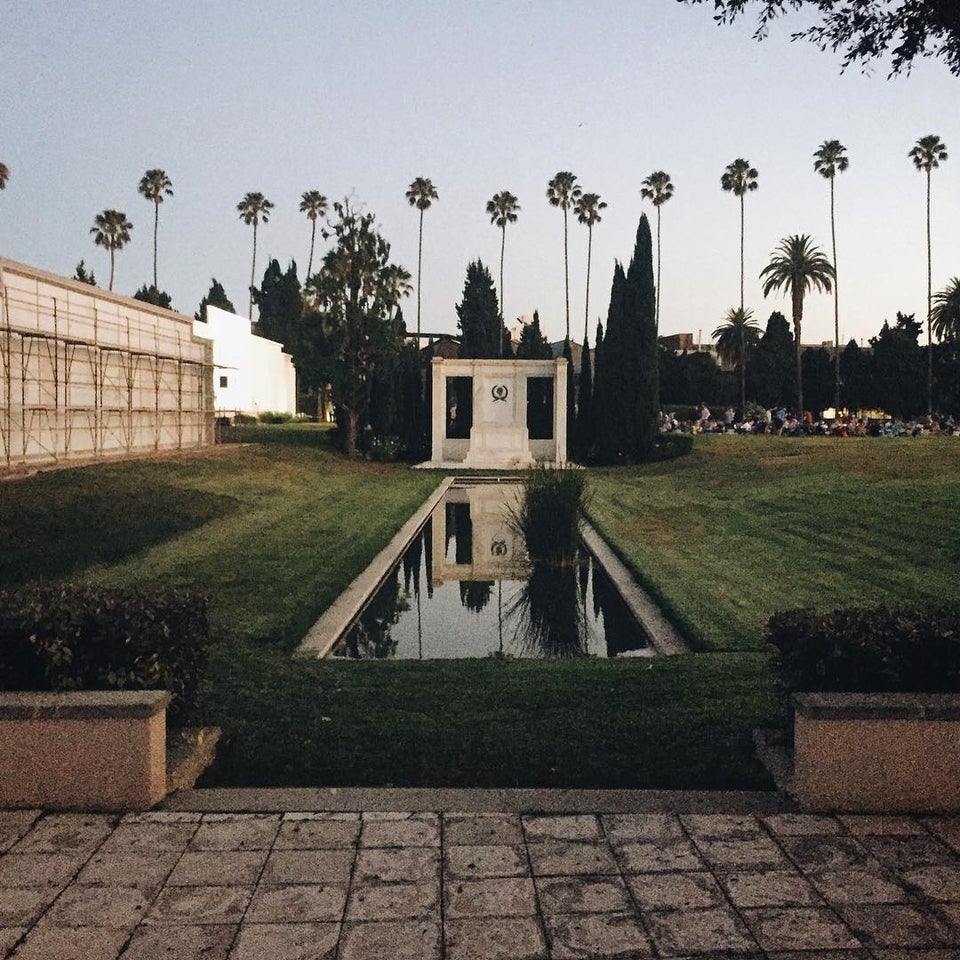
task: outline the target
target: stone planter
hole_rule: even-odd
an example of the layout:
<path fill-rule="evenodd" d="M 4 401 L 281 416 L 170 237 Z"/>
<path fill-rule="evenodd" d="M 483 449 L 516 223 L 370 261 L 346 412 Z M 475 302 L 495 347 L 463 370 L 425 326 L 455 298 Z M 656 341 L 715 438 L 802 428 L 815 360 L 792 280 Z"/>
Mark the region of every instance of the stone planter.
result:
<path fill-rule="evenodd" d="M 833 693 L 797 693 L 792 698 L 795 712 L 792 792 L 803 809 L 876 812 L 960 812 L 960 695 L 944 694 Z"/>
<path fill-rule="evenodd" d="M 167 691 L 80 691 L 63 693 L 0 693 L 0 807 L 37 807 L 64 810 L 133 810 L 150 808 L 164 797 L 167 789 L 166 748 L 166 709 L 171 697 Z"/>

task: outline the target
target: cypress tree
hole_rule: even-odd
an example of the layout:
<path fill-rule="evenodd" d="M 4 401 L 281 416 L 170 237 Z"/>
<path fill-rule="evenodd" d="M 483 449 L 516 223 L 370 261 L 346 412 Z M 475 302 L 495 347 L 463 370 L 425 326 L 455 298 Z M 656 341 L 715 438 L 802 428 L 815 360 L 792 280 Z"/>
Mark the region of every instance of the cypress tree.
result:
<path fill-rule="evenodd" d="M 500 338 L 504 343 L 504 357 L 510 357 L 509 336 L 501 320 L 497 296 L 489 270 L 478 260 L 468 265 L 461 303 L 455 306 L 458 317 L 458 326 L 461 331 L 461 345 L 460 354 L 462 358 L 487 359 L 500 357 Z"/>
<path fill-rule="evenodd" d="M 583 347 L 581 357 L 581 369 L 580 374 L 574 449 L 577 459 L 582 460 L 588 459 L 591 445 L 594 437 L 593 410 L 593 382 L 588 334 L 585 323 L 585 331 Z"/>

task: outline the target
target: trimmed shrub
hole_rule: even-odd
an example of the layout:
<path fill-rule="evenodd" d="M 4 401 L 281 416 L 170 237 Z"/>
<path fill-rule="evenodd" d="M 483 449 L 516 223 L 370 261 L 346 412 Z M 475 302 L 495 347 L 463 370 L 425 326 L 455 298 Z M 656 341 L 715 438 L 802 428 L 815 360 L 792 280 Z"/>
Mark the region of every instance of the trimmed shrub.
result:
<path fill-rule="evenodd" d="M 175 591 L 154 592 L 96 587 L 35 585 L 12 591 L 0 591 L 0 690 L 165 689 L 173 694 L 169 712 L 173 717 L 184 712 L 192 703 L 206 657 L 209 635 L 205 598 Z"/>
<path fill-rule="evenodd" d="M 687 455 L 693 450 L 694 438 L 692 434 L 661 434 L 657 439 L 652 457 L 652 461 L 661 461 Z"/>
<path fill-rule="evenodd" d="M 291 422 L 294 418 L 293 414 L 286 412 L 263 411 L 256 416 L 259 423 L 270 424 L 281 424 Z"/>
<path fill-rule="evenodd" d="M 960 603 L 933 608 L 911 607 L 892 608 L 884 605 L 863 609 L 842 609 L 820 615 L 810 610 L 792 610 L 777 612 L 767 623 L 764 640 L 776 649 L 773 664 L 787 692 L 960 692 Z"/>

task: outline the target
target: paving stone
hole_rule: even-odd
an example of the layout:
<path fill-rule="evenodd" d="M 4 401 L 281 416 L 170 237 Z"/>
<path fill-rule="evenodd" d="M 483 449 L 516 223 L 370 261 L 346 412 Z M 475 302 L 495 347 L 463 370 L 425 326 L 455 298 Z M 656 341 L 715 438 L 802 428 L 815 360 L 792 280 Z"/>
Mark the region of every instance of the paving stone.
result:
<path fill-rule="evenodd" d="M 840 869 L 846 870 L 855 869 L 876 870 L 880 864 L 855 838 L 847 836 L 793 836 L 780 838 L 779 843 L 793 861 L 805 872 L 816 872 Z"/>
<path fill-rule="evenodd" d="M 756 951 L 757 945 L 743 924 L 729 908 L 712 908 L 704 910 L 683 910 L 660 913 L 645 914 L 655 946 L 666 956 L 681 956 L 688 953 L 712 953 L 739 951 Z"/>
<path fill-rule="evenodd" d="M 463 845 L 447 847 L 445 851 L 445 862 L 447 874 L 453 879 L 471 879 L 489 877 L 529 876 L 529 868 L 524 847 L 516 845 Z"/>
<path fill-rule="evenodd" d="M 14 955 L 15 960 L 115 960 L 130 936 L 130 928 L 111 929 L 104 927 L 57 927 L 42 925 L 34 928 Z M 0 955 L 2 955 L 2 941 L 0 941 Z"/>
<path fill-rule="evenodd" d="M 548 841 L 531 844 L 528 849 L 534 875 L 539 876 L 560 875 L 564 876 L 583 875 L 619 874 L 619 868 L 608 845 L 603 843 Z"/>
<path fill-rule="evenodd" d="M 908 892 L 882 870 L 842 869 L 808 874 L 808 878 L 825 899 L 831 903 L 892 903 L 903 902 L 909 899 Z"/>
<path fill-rule="evenodd" d="M 79 884 L 111 886 L 125 886 L 138 887 L 145 890 L 156 890 L 162 885 L 181 856 L 180 851 L 157 851 L 153 852 L 118 853 L 95 853 L 79 873 L 75 882 Z"/>
<path fill-rule="evenodd" d="M 651 943 L 638 917 L 628 913 L 553 915 L 546 918 L 547 933 L 550 944 L 550 956 L 556 960 L 570 960 L 587 957 L 591 960 L 607 960 L 612 957 L 621 960 L 640 960 L 654 956 Z"/>
<path fill-rule="evenodd" d="M 733 873 L 723 876 L 722 881 L 733 904 L 738 907 L 749 907 L 823 904 L 817 892 L 803 876 L 795 871 L 764 871 L 756 872 Z"/>
<path fill-rule="evenodd" d="M 77 814 L 53 814 L 41 818 L 12 849 L 12 853 L 21 854 L 48 853 L 59 854 L 73 853 L 90 855 L 112 831 L 117 818 L 101 815 Z"/>
<path fill-rule="evenodd" d="M 181 925 L 174 927 L 140 927 L 135 931 L 128 948 L 121 954 L 121 960 L 205 960 L 226 960 L 229 951 L 237 931 L 237 925 Z"/>
<path fill-rule="evenodd" d="M 40 810 L 11 810 L 9 811 L 0 811 L 0 853 L 5 852 L 26 834 L 40 815 Z"/>
<path fill-rule="evenodd" d="M 672 872 L 704 869 L 706 865 L 692 844 L 685 838 L 624 844 L 616 849 L 625 873 Z"/>
<path fill-rule="evenodd" d="M 21 939 L 27 931 L 26 928 L 14 927 L 4 927 L 0 926 L 0 957 L 6 957 L 8 952 L 12 950 L 13 946 Z"/>
<path fill-rule="evenodd" d="M 677 872 L 629 875 L 626 879 L 640 909 L 645 911 L 682 910 L 726 906 L 723 892 L 712 875 L 706 872 Z"/>
<path fill-rule="evenodd" d="M 365 847 L 416 847 L 439 846 L 440 841 L 439 816 L 434 813 L 417 813 L 405 814 L 400 818 L 374 813 L 365 813 L 362 818 L 363 824 L 360 840 L 361 845 Z"/>
<path fill-rule="evenodd" d="M 519 816 L 515 814 L 487 813 L 449 813 L 443 815 L 444 844 L 449 846 L 456 845 L 515 845 L 524 842 Z"/>
<path fill-rule="evenodd" d="M 230 956 L 230 960 L 331 960 L 335 957 L 340 928 L 339 923 L 285 923 L 279 924 L 245 923 L 241 928 L 236 942 Z"/>
<path fill-rule="evenodd" d="M 719 814 L 709 815 L 687 814 L 680 817 L 681 821 L 688 832 L 696 838 L 730 839 L 751 837 L 762 832 L 759 821 L 752 816 Z"/>
<path fill-rule="evenodd" d="M 250 850 L 246 851 L 186 851 L 177 863 L 167 882 L 168 886 L 254 885 L 257 881 L 268 855 L 267 850 Z"/>
<path fill-rule="evenodd" d="M 547 952 L 539 922 L 533 917 L 518 918 L 452 919 L 447 921 L 445 928 L 447 960 L 546 960 Z"/>
<path fill-rule="evenodd" d="M 953 935 L 947 924 L 941 922 L 929 913 L 915 906 L 905 905 L 840 905 L 836 909 L 856 936 L 866 947 L 942 947 L 950 944 L 958 938 Z"/>
<path fill-rule="evenodd" d="M 932 832 L 957 853 L 960 854 L 960 816 L 941 816 L 937 817 L 924 818 L 922 822 L 926 828 Z"/>
<path fill-rule="evenodd" d="M 121 819 L 121 824 L 134 823 L 199 823 L 203 818 L 203 814 L 199 812 L 173 811 L 158 810 L 127 813 Z"/>
<path fill-rule="evenodd" d="M 122 822 L 113 832 L 98 852 L 103 853 L 122 853 L 185 850 L 198 827 L 197 822 L 187 821 L 159 822 Z"/>
<path fill-rule="evenodd" d="M 440 925 L 427 920 L 412 921 L 359 922 L 343 924 L 338 960 L 423 960 L 440 960 Z"/>
<path fill-rule="evenodd" d="M 507 877 L 447 882 L 445 887 L 446 903 L 446 916 L 450 918 L 494 916 L 526 916 L 535 915 L 537 911 L 536 899 L 533 881 L 527 877 Z"/>
<path fill-rule="evenodd" d="M 149 909 L 144 924 L 171 925 L 230 924 L 239 923 L 251 898 L 252 889 L 248 887 L 232 887 L 215 886 L 211 887 L 165 887 Z"/>
<path fill-rule="evenodd" d="M 622 815 L 602 815 L 601 820 L 607 837 L 612 844 L 621 844 L 682 838 L 683 834 L 678 816 L 665 814 L 626 814 Z"/>
<path fill-rule="evenodd" d="M 760 946 L 766 950 L 780 949 L 785 950 L 858 948 L 860 944 L 847 928 L 830 909 L 807 907 L 763 907 L 742 910 L 741 914 Z"/>
<path fill-rule="evenodd" d="M 763 823 L 770 831 L 779 836 L 826 835 L 840 833 L 842 828 L 836 818 L 829 816 L 805 814 L 792 814 L 787 813 L 767 816 L 762 818 Z"/>
<path fill-rule="evenodd" d="M 765 953 L 766 960 L 873 960 L 873 955 L 862 949 L 851 949 L 849 950 L 842 950 L 782 951 L 778 950 Z"/>
<path fill-rule="evenodd" d="M 280 815 L 206 815 L 191 840 L 189 846 L 191 850 L 219 850 L 226 851 L 267 850 L 271 847 L 280 827 Z"/>
<path fill-rule="evenodd" d="M 57 896 L 58 890 L 47 887 L 28 887 L 26 888 L 0 888 L 0 927 L 9 927 L 26 926 L 32 924 Z"/>
<path fill-rule="evenodd" d="M 542 913 L 620 912 L 629 910 L 632 904 L 625 884 L 620 876 L 568 876 L 536 879 Z"/>
<path fill-rule="evenodd" d="M 360 830 L 360 820 L 358 815 L 350 814 L 324 814 L 313 816 L 285 816 L 274 844 L 274 849 L 331 849 L 353 847 L 358 841 Z"/>
<path fill-rule="evenodd" d="M 842 815 L 838 818 L 852 834 L 865 836 L 870 835 L 925 835 L 925 830 L 918 820 L 907 816 L 879 815 Z"/>
<path fill-rule="evenodd" d="M 396 920 L 426 918 L 438 912 L 440 889 L 439 880 L 418 883 L 362 883 L 351 888 L 345 917 L 349 920 Z"/>
<path fill-rule="evenodd" d="M 912 948 L 907 950 L 895 949 L 875 949 L 872 953 L 873 960 L 957 960 L 957 952 L 951 949 L 938 949 Z"/>
<path fill-rule="evenodd" d="M 7 854 L 0 858 L 0 887 L 50 886 L 64 887 L 75 875 L 86 858 L 86 854 L 35 854 L 25 855 Z"/>
<path fill-rule="evenodd" d="M 715 870 L 722 871 L 773 870 L 790 870 L 792 866 L 774 841 L 764 834 L 757 834 L 735 839 L 722 838 L 716 839 L 696 839 L 699 851 Z"/>
<path fill-rule="evenodd" d="M 863 843 L 880 862 L 894 870 L 903 871 L 930 865 L 960 865 L 960 860 L 952 850 L 937 839 L 929 836 L 869 836 L 863 838 Z"/>
<path fill-rule="evenodd" d="M 524 815 L 522 821 L 526 841 L 531 843 L 552 840 L 599 841 L 603 839 L 596 815 Z"/>
<path fill-rule="evenodd" d="M 96 887 L 75 885 L 66 889 L 44 916 L 44 923 L 53 926 L 65 926 L 126 927 L 130 929 L 138 923 L 151 902 L 141 889 L 130 887 Z"/>
<path fill-rule="evenodd" d="M 274 923 L 293 921 L 313 922 L 338 921 L 343 918 L 347 897 L 347 886 L 338 884 L 298 884 L 279 886 L 261 886 L 256 889 L 244 918 L 245 922 Z"/>
<path fill-rule="evenodd" d="M 361 849 L 358 854 L 354 874 L 354 882 L 359 884 L 373 881 L 384 882 L 416 882 L 437 880 L 439 876 L 440 854 L 438 849 L 426 847 L 412 848 L 377 848 Z"/>
<path fill-rule="evenodd" d="M 334 883 L 346 884 L 349 880 L 355 853 L 352 849 L 332 850 L 275 850 L 270 853 L 261 876 L 261 883 L 279 885 L 301 883 L 313 884 Z"/>
<path fill-rule="evenodd" d="M 932 865 L 905 871 L 900 874 L 901 881 L 909 886 L 912 891 L 922 894 L 926 898 L 936 901 L 949 902 L 960 902 L 960 866 L 944 866 Z"/>

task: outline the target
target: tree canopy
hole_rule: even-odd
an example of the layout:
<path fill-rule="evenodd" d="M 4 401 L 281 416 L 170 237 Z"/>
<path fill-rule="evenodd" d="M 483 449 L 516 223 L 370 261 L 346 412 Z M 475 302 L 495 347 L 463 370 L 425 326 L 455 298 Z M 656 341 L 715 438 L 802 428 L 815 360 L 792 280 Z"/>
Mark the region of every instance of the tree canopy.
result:
<path fill-rule="evenodd" d="M 479 259 L 468 265 L 461 302 L 455 306 L 461 335 L 460 357 L 473 359 L 490 359 L 509 354 L 509 336 L 502 324 L 497 296 L 492 277 L 487 267 Z M 501 354 L 501 341 L 505 348 Z"/>
<path fill-rule="evenodd" d="M 213 306 L 235 314 L 237 310 L 227 296 L 224 287 L 216 278 L 212 278 L 210 289 L 201 301 L 195 314 L 195 319 L 206 322 L 207 318 L 206 311 L 207 306 Z"/>

